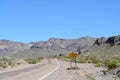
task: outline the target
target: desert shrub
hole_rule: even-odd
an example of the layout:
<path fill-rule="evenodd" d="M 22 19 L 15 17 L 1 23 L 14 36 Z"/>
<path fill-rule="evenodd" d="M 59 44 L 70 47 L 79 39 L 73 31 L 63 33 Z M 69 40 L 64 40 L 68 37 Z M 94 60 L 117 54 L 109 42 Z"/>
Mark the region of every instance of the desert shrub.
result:
<path fill-rule="evenodd" d="M 101 67 L 103 65 L 100 63 L 98 63 L 94 66 L 97 67 Z"/>
<path fill-rule="evenodd" d="M 86 63 L 86 60 L 82 59 L 84 58 L 81 58 L 77 59 L 77 62 L 80 63 Z"/>
<path fill-rule="evenodd" d="M 43 59 L 43 57 L 40 57 L 35 59 L 31 59 L 29 58 L 25 59 L 26 62 L 30 64 L 35 64 L 39 62 L 39 61 Z"/>
<path fill-rule="evenodd" d="M 112 57 L 112 59 L 119 60 L 120 60 L 120 56 L 116 56 Z"/>
<path fill-rule="evenodd" d="M 15 64 L 20 65 L 22 63 L 17 63 Z"/>
<path fill-rule="evenodd" d="M 38 62 L 37 61 L 36 59 L 25 59 L 26 62 L 30 64 L 34 64 Z"/>
<path fill-rule="evenodd" d="M 87 63 L 92 63 L 92 61 L 91 60 L 87 60 Z"/>
<path fill-rule="evenodd" d="M 117 68 L 117 64 L 116 61 L 109 61 L 107 64 L 108 70 L 111 70 Z"/>
<path fill-rule="evenodd" d="M 101 61 L 94 56 L 90 58 L 91 62 L 94 63 L 99 63 Z"/>
<path fill-rule="evenodd" d="M 117 63 L 117 67 L 120 67 L 120 63 Z"/>
<path fill-rule="evenodd" d="M 102 70 L 101 72 L 105 75 L 107 75 L 108 71 L 106 70 Z"/>
<path fill-rule="evenodd" d="M 5 68 L 9 66 L 13 67 L 15 64 L 15 60 L 13 58 L 9 58 L 3 57 L 1 58 L 0 59 L 0 67 L 1 67 Z"/>
<path fill-rule="evenodd" d="M 8 66 L 8 64 L 2 61 L 0 61 L 0 67 L 5 68 L 9 67 Z"/>
<path fill-rule="evenodd" d="M 86 61 L 90 59 L 92 57 L 90 56 L 86 56 L 84 57 L 85 59 L 83 60 L 87 60 Z"/>
<path fill-rule="evenodd" d="M 43 57 L 39 57 L 37 58 L 38 62 L 43 59 Z"/>
<path fill-rule="evenodd" d="M 80 63 L 93 63 L 97 64 L 98 63 L 102 63 L 102 61 L 95 56 L 84 56 L 77 58 L 77 62 Z"/>
<path fill-rule="evenodd" d="M 12 59 L 8 59 L 7 62 L 9 66 L 13 67 L 15 65 L 15 61 L 12 57 Z"/>

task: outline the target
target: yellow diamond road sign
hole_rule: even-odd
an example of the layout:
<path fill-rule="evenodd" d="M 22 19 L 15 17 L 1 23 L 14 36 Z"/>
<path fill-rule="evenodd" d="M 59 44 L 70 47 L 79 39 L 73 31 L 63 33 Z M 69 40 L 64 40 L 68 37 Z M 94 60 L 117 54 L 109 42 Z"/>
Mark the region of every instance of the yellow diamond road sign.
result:
<path fill-rule="evenodd" d="M 73 52 L 71 53 L 69 53 L 69 57 L 72 58 L 76 58 L 77 56 L 77 54 Z"/>

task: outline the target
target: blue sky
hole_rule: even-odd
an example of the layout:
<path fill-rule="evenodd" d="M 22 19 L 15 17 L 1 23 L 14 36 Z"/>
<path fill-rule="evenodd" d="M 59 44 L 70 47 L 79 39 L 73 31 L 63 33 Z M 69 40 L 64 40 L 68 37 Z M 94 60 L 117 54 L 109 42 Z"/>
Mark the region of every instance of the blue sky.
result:
<path fill-rule="evenodd" d="M 32 41 L 36 41 L 47 40 L 51 37 L 62 38 L 70 39 L 83 37 L 86 36 L 99 37 L 103 36 L 107 37 L 120 34 L 120 0 L 0 0 L 0 39 L 6 39 L 14 41 L 19 41 L 27 43 Z"/>

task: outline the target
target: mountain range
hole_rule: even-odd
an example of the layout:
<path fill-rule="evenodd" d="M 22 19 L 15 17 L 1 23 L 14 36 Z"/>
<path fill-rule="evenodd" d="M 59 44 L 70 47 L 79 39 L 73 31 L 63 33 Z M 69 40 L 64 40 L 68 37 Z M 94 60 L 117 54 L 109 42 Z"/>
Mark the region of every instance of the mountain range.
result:
<path fill-rule="evenodd" d="M 16 42 L 8 40 L 0 40 L 0 56 L 7 56 L 20 58 L 31 57 L 36 57 L 40 56 L 45 57 L 57 56 L 63 54 L 61 55 L 66 55 L 71 52 L 74 51 L 74 52 L 79 51 L 84 49 L 85 50 L 86 50 L 92 47 L 93 46 L 98 46 L 102 44 L 110 44 L 112 46 L 116 45 L 120 45 L 120 37 L 119 35 L 117 36 L 112 36 L 108 38 L 103 37 L 99 38 L 94 38 L 89 36 L 83 37 L 76 39 L 65 39 L 55 38 L 51 38 L 47 41 L 31 42 L 26 44 L 21 42 Z"/>
<path fill-rule="evenodd" d="M 47 41 L 31 42 L 27 44 L 20 42 L 15 42 L 7 40 L 0 40 L 0 55 L 3 56 L 21 57 L 33 56 L 37 57 L 35 56 L 55 56 L 61 54 L 66 54 L 72 51 L 76 51 L 78 47 L 79 48 L 84 48 L 86 49 L 92 46 L 96 39 L 92 37 L 86 36 L 88 37 L 84 37 L 76 39 L 63 39 L 55 38 L 51 38 Z"/>

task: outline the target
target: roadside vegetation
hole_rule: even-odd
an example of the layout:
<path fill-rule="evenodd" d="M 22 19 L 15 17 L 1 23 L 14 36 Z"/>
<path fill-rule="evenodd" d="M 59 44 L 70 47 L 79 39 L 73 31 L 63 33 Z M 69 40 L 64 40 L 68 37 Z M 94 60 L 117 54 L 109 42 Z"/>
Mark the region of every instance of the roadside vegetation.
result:
<path fill-rule="evenodd" d="M 26 58 L 25 61 L 30 64 L 35 64 L 39 62 L 43 59 L 43 57 L 40 57 L 36 58 Z"/>
<path fill-rule="evenodd" d="M 4 68 L 11 67 L 15 66 L 16 62 L 15 64 L 15 59 L 13 58 L 1 57 L 0 60 L 0 68 Z"/>
<path fill-rule="evenodd" d="M 116 45 L 118 46 L 115 46 L 111 47 L 111 46 L 107 44 L 105 44 L 98 46 L 94 46 L 87 51 L 89 52 L 82 54 L 78 55 L 76 61 L 78 63 L 94 63 L 95 65 L 95 67 L 102 67 L 107 68 L 108 71 L 115 69 L 119 67 L 120 67 L 120 46 Z M 56 58 L 66 61 L 70 61 L 69 57 L 67 56 L 59 56 Z M 75 61 L 73 60 L 72 60 L 73 62 Z"/>
<path fill-rule="evenodd" d="M 22 64 L 26 64 L 26 62 L 29 64 L 35 64 L 39 62 L 43 59 L 43 57 L 33 58 L 35 59 L 29 58 L 27 58 L 23 60 L 16 59 L 14 58 L 4 57 L 0 57 L 0 70 L 10 67 L 14 67 L 14 66 Z"/>
<path fill-rule="evenodd" d="M 111 57 L 104 59 L 98 58 L 95 56 L 80 56 L 77 58 L 77 62 L 80 63 L 94 63 L 96 67 L 104 67 L 108 69 L 109 70 L 116 69 L 114 68 L 120 67 L 120 57 L 119 56 L 115 58 L 116 57 L 113 57 L 109 58 Z"/>
<path fill-rule="evenodd" d="M 97 67 L 102 66 L 103 66 L 107 68 L 109 71 L 118 67 L 120 67 L 120 46 L 119 45 L 113 46 L 111 48 L 111 46 L 107 44 L 105 44 L 98 46 L 94 46 L 88 51 L 91 53 L 87 56 L 94 56 L 96 58 L 95 61 L 96 62 L 97 60 L 97 63 L 95 63 L 99 66 Z M 101 64 L 103 65 L 100 65 Z"/>
<path fill-rule="evenodd" d="M 91 63 L 95 64 L 95 67 L 102 67 L 107 68 L 108 71 L 112 70 L 116 68 L 120 67 L 120 56 L 113 56 L 109 57 L 111 56 L 105 58 L 98 56 L 100 57 L 93 55 L 79 55 L 76 60 L 77 63 Z M 67 56 L 64 56 L 60 57 L 56 57 L 59 59 L 66 61 L 71 61 L 69 60 L 71 59 Z M 73 62 L 76 62 L 74 60 L 70 60 Z"/>

